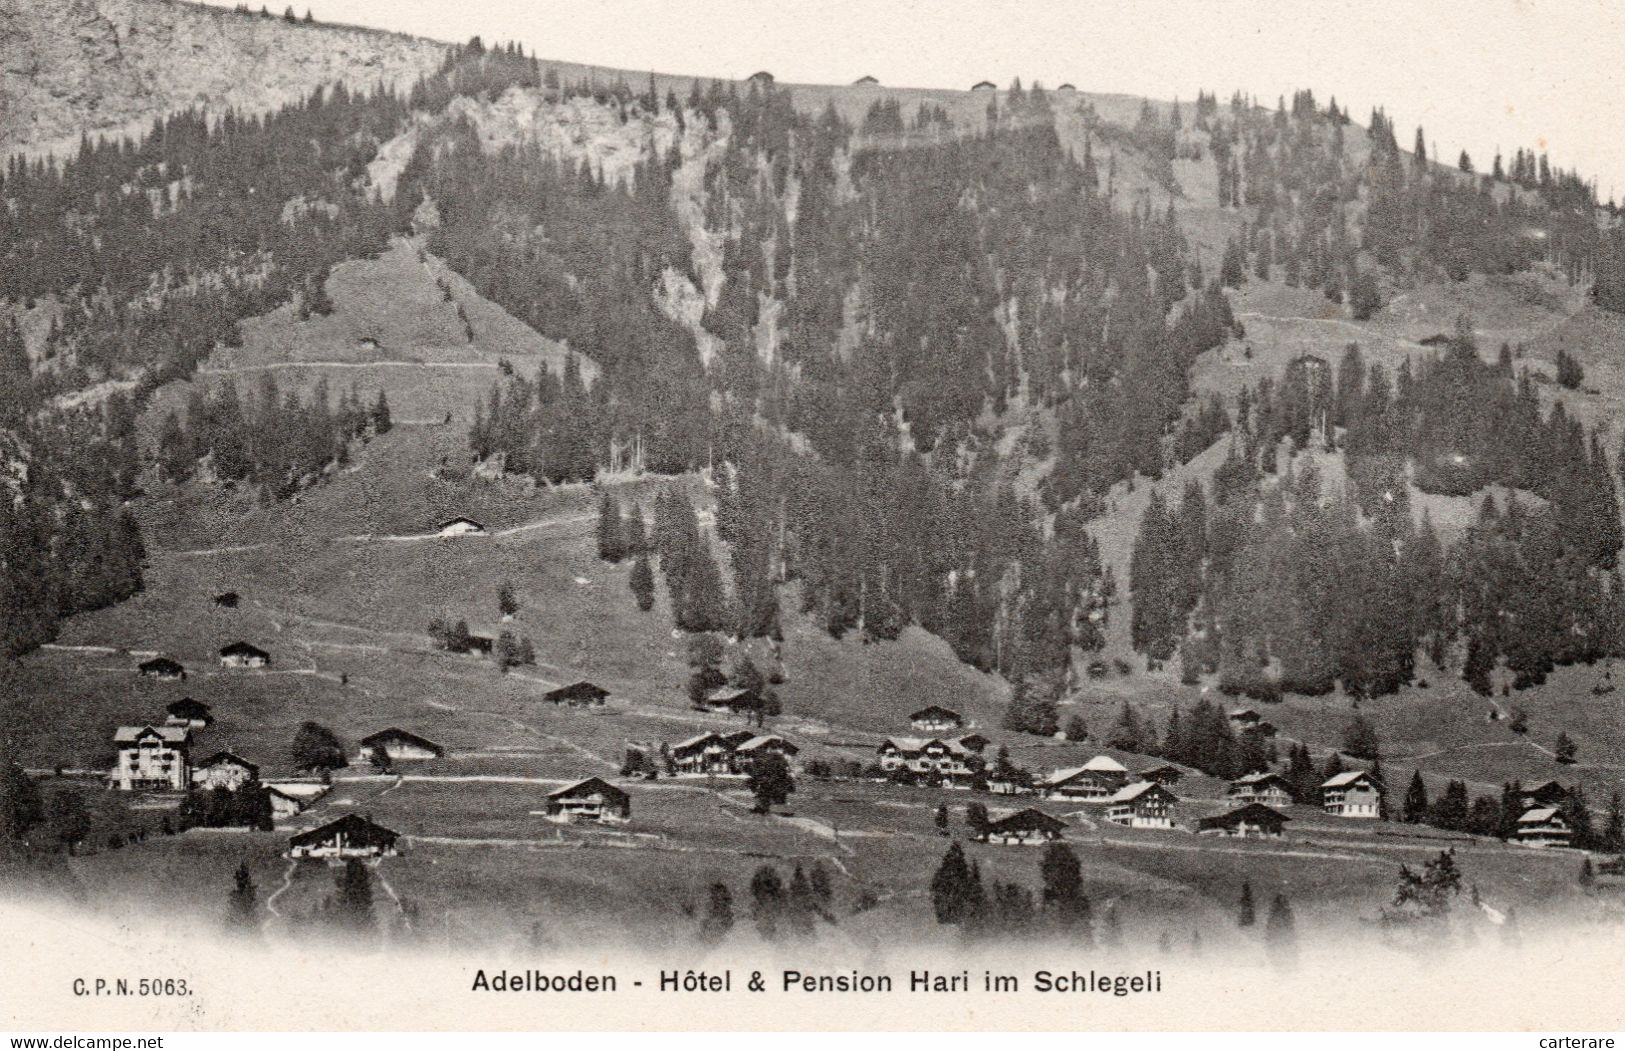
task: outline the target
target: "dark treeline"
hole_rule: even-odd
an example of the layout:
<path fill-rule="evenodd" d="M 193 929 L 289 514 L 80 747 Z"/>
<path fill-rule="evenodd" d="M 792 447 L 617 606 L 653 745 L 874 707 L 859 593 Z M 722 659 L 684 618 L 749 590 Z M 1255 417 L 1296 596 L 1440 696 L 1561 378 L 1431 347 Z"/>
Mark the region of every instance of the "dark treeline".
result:
<path fill-rule="evenodd" d="M 1155 661 L 1180 653 L 1187 682 L 1215 672 L 1222 690 L 1264 697 L 1284 691 L 1321 695 L 1340 683 L 1355 695 L 1387 693 L 1412 680 L 1418 653 L 1460 673 L 1475 689 L 1488 693 L 1499 664 L 1517 689 L 1540 682 L 1555 665 L 1619 653 L 1622 621 L 1617 557 L 1621 542 L 1617 496 L 1599 434 L 1588 435 L 1559 402 L 1544 414 L 1528 373 L 1512 378 L 1509 353 L 1498 366 L 1481 363 L 1465 325 L 1442 354 L 1390 377 L 1350 346 L 1335 374 L 1319 359 L 1299 359 L 1281 379 L 1241 398 L 1231 452 L 1208 490 L 1192 483 L 1177 508 L 1154 493 L 1141 525 L 1132 565 L 1133 644 Z M 1461 495 L 1495 483 L 1538 495 L 1539 499 L 1485 496 L 1476 520 L 1452 546 L 1442 541 L 1425 513 L 1417 523 L 1409 499 L 1411 477 L 1422 489 Z M 1328 493 L 1315 462 L 1277 459 L 1284 438 L 1293 450 L 1343 449 L 1350 479 L 1346 491 Z"/>

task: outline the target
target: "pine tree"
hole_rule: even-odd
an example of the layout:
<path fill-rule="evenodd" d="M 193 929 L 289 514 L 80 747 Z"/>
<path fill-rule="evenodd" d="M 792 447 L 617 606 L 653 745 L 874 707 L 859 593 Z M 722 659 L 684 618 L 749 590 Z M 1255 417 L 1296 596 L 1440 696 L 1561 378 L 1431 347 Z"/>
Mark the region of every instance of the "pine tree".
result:
<path fill-rule="evenodd" d="M 930 890 L 935 916 L 939 924 L 961 924 L 970 918 L 972 909 L 972 874 L 961 846 L 956 842 L 949 847 L 931 880 Z"/>
<path fill-rule="evenodd" d="M 244 932 L 254 929 L 257 918 L 257 891 L 246 862 L 241 862 L 235 872 L 233 889 L 228 899 L 227 926 L 237 931 Z"/>
<path fill-rule="evenodd" d="M 638 609 L 643 612 L 648 612 L 653 606 L 655 598 L 655 583 L 647 551 L 640 551 L 637 555 L 627 584 L 634 595 Z"/>
<path fill-rule="evenodd" d="M 1427 820 L 1430 810 L 1426 787 L 1419 769 L 1414 772 L 1408 787 L 1403 807 L 1402 820 L 1407 823 L 1417 824 Z"/>
<path fill-rule="evenodd" d="M 786 908 L 785 891 L 781 878 L 773 867 L 765 865 L 758 868 L 751 880 L 752 910 L 752 920 L 763 940 L 771 942 L 777 940 L 779 933 L 779 925 Z"/>
<path fill-rule="evenodd" d="M 1256 921 L 1256 914 L 1253 893 L 1249 882 L 1244 881 L 1239 902 L 1237 922 L 1238 927 L 1245 928 L 1253 926 Z"/>
<path fill-rule="evenodd" d="M 1061 929 L 1078 929 L 1088 933 L 1090 920 L 1090 905 L 1084 893 L 1080 862 L 1075 852 L 1065 844 L 1053 842 L 1046 846 L 1040 865 L 1043 904 Z"/>
<path fill-rule="evenodd" d="M 600 499 L 597 533 L 598 552 L 600 559 L 612 563 L 619 563 L 627 554 L 627 541 L 622 512 L 619 502 L 613 493 L 605 490 Z"/>

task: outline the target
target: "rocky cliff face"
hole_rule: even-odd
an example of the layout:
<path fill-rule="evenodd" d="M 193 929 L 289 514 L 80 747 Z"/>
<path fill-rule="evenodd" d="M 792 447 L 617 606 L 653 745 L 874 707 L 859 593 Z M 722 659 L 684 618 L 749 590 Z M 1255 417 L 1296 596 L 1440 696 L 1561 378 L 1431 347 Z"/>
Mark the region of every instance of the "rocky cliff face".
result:
<path fill-rule="evenodd" d="M 139 134 L 156 116 L 193 106 L 219 111 L 229 106 L 255 112 L 277 107 L 324 85 L 343 80 L 358 90 L 382 83 L 404 87 L 440 63 L 445 45 L 402 35 L 314 23 L 289 23 L 279 13 L 266 16 L 167 0 L 0 0 L 0 153 L 58 154 L 76 149 L 80 134 Z"/>

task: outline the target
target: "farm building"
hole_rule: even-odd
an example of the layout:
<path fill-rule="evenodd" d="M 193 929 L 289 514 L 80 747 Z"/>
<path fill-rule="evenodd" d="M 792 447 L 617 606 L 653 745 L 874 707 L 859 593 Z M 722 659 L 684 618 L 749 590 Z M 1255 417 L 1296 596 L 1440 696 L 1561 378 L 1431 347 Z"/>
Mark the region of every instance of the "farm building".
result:
<path fill-rule="evenodd" d="M 549 794 L 545 814 L 549 820 L 563 823 L 583 822 L 620 823 L 629 821 L 631 809 L 629 794 L 596 776 L 576 783 Z"/>
<path fill-rule="evenodd" d="M 550 701 L 556 705 L 565 704 L 575 707 L 605 704 L 609 691 L 593 683 L 583 680 L 579 680 L 565 686 L 549 691 L 542 696 L 544 700 Z"/>
<path fill-rule="evenodd" d="M 981 841 L 994 844 L 1011 845 L 1039 844 L 1060 839 L 1067 824 L 1062 820 L 1032 808 L 1026 808 L 990 822 L 976 838 Z"/>
<path fill-rule="evenodd" d="M 441 537 L 452 538 L 470 536 L 488 536 L 487 528 L 482 524 L 470 518 L 459 516 L 443 522 L 438 528 L 437 535 Z"/>
<path fill-rule="evenodd" d="M 1221 815 L 1200 819 L 1196 830 L 1200 834 L 1213 834 L 1242 838 L 1280 838 L 1283 834 L 1284 823 L 1290 819 L 1269 806 L 1256 802 L 1251 802 Z"/>
<path fill-rule="evenodd" d="M 1380 817 L 1382 789 L 1366 771 L 1347 771 L 1329 778 L 1322 786 L 1322 802 L 1324 811 L 1328 814 L 1345 817 L 1374 819 Z"/>
<path fill-rule="evenodd" d="M 909 716 L 912 729 L 926 733 L 940 733 L 951 732 L 963 727 L 963 720 L 960 714 L 943 706 L 932 704 L 913 713 Z"/>
<path fill-rule="evenodd" d="M 158 656 L 142 662 L 138 666 L 138 673 L 143 677 L 154 678 L 167 681 L 184 680 L 187 675 L 184 666 L 171 658 L 163 656 Z"/>
<path fill-rule="evenodd" d="M 191 734 L 187 727 L 120 726 L 115 732 L 114 741 L 117 757 L 109 779 L 112 786 L 122 791 L 151 790 L 185 790 L 190 784 L 190 759 Z"/>
<path fill-rule="evenodd" d="M 733 748 L 722 736 L 714 732 L 708 732 L 680 741 L 669 750 L 678 774 L 704 775 L 709 774 L 728 774 L 733 772 L 732 763 Z"/>
<path fill-rule="evenodd" d="M 1550 780 L 1527 789 L 1519 787 L 1518 793 L 1521 804 L 1525 810 L 1540 807 L 1559 807 L 1567 802 L 1569 795 L 1568 790 L 1556 780 Z"/>
<path fill-rule="evenodd" d="M 500 632 L 486 629 L 473 629 L 468 633 L 467 640 L 468 652 L 489 656 L 494 652 Z"/>
<path fill-rule="evenodd" d="M 265 783 L 274 818 L 284 818 L 296 815 L 330 791 L 330 785 L 307 781 L 283 781 Z"/>
<path fill-rule="evenodd" d="M 287 856 L 294 859 L 305 858 L 343 859 L 394 856 L 397 852 L 398 834 L 359 815 L 352 813 L 332 822 L 290 837 Z"/>
<path fill-rule="evenodd" d="M 1108 756 L 1101 755 L 1093 758 L 1081 767 L 1056 770 L 1046 777 L 1039 786 L 1040 793 L 1047 798 L 1106 800 L 1128 783 L 1128 771 L 1122 764 Z"/>
<path fill-rule="evenodd" d="M 190 779 L 194 788 L 206 790 L 223 789 L 234 792 L 244 784 L 258 778 L 259 769 L 257 765 L 228 751 L 220 751 L 195 765 Z"/>
<path fill-rule="evenodd" d="M 193 729 L 204 729 L 213 723 L 210 706 L 191 698 L 184 698 L 166 706 L 166 725 L 183 726 Z"/>
<path fill-rule="evenodd" d="M 1140 775 L 1140 780 L 1154 782 L 1167 787 L 1176 784 L 1183 776 L 1183 770 L 1171 764 L 1164 764 L 1142 771 Z"/>
<path fill-rule="evenodd" d="M 1231 782 L 1228 793 L 1230 800 L 1241 803 L 1258 803 L 1273 807 L 1290 805 L 1296 801 L 1291 786 L 1283 776 L 1267 771 L 1248 774 Z"/>
<path fill-rule="evenodd" d="M 1121 789 L 1108 800 L 1107 820 L 1127 827 L 1173 829 L 1173 810 L 1179 798 L 1166 788 L 1153 782 L 1138 782 Z"/>
<path fill-rule="evenodd" d="M 395 727 L 390 727 L 361 739 L 357 762 L 367 762 L 375 750 L 380 748 L 391 761 L 418 760 L 438 758 L 444 755 L 444 749 L 434 742 L 405 730 Z"/>
<path fill-rule="evenodd" d="M 1536 807 L 1528 810 L 1518 818 L 1514 835 L 1517 843 L 1530 847 L 1569 846 L 1574 831 L 1561 811 L 1553 807 Z"/>
<path fill-rule="evenodd" d="M 881 768 L 889 773 L 902 768 L 928 779 L 957 783 L 968 782 L 981 767 L 980 758 L 976 751 L 965 746 L 957 740 L 946 740 L 935 738 L 891 737 L 884 740 L 877 748 L 878 762 Z"/>
<path fill-rule="evenodd" d="M 696 708 L 714 713 L 727 712 L 736 714 L 754 712 L 762 707 L 762 701 L 759 693 L 752 689 L 741 687 L 722 687 L 708 692 Z"/>
<path fill-rule="evenodd" d="M 269 666 L 271 658 L 267 652 L 245 641 L 240 640 L 224 647 L 218 652 L 221 666 L 237 668 L 257 668 Z"/>
<path fill-rule="evenodd" d="M 217 607 L 229 609 L 237 609 L 240 603 L 240 595 L 234 591 L 227 591 L 215 595 L 212 600 L 214 605 Z"/>

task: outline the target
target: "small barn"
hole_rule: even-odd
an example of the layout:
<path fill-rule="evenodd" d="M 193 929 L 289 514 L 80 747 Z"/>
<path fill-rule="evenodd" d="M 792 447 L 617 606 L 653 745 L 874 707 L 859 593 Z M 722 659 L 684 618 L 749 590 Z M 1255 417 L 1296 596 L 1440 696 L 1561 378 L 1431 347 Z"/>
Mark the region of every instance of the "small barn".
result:
<path fill-rule="evenodd" d="M 1296 801 L 1292 786 L 1281 774 L 1266 771 L 1248 774 L 1231 782 L 1228 792 L 1230 800 L 1243 803 L 1259 803 L 1274 807 L 1290 805 Z"/>
<path fill-rule="evenodd" d="M 1173 816 L 1178 797 L 1166 788 L 1153 782 L 1141 781 L 1123 788 L 1107 800 L 1106 820 L 1126 827 L 1166 829 L 1173 828 Z"/>
<path fill-rule="evenodd" d="M 762 707 L 761 697 L 754 689 L 741 687 L 722 687 L 708 692 L 697 707 L 703 710 L 713 712 L 747 713 L 756 711 Z"/>
<path fill-rule="evenodd" d="M 1382 788 L 1368 772 L 1355 770 L 1339 773 L 1322 784 L 1322 803 L 1324 811 L 1330 815 L 1354 818 L 1375 819 L 1381 816 Z"/>
<path fill-rule="evenodd" d="M 1279 838 L 1283 835 L 1284 823 L 1291 819 L 1265 804 L 1253 802 L 1220 815 L 1199 819 L 1197 833 L 1243 838 Z"/>
<path fill-rule="evenodd" d="M 583 679 L 566 685 L 549 691 L 543 695 L 543 699 L 558 705 L 562 704 L 577 707 L 605 704 L 610 691 Z"/>
<path fill-rule="evenodd" d="M 293 780 L 265 783 L 265 787 L 271 803 L 274 818 L 284 818 L 296 815 L 332 790 L 330 785 L 304 780 Z"/>
<path fill-rule="evenodd" d="M 444 755 L 443 747 L 423 737 L 397 727 L 389 727 L 361 739 L 357 762 L 367 762 L 375 751 L 381 749 L 391 761 L 421 760 L 438 758 Z"/>
<path fill-rule="evenodd" d="M 214 722 L 209 705 L 188 697 L 172 703 L 166 707 L 166 725 L 187 727 L 191 729 L 204 729 Z"/>
<path fill-rule="evenodd" d="M 399 834 L 373 822 L 368 818 L 352 813 L 322 826 L 290 837 L 287 856 L 294 859 L 309 858 L 344 859 L 395 856 Z"/>
<path fill-rule="evenodd" d="M 596 776 L 576 783 L 549 794 L 545 813 L 549 820 L 561 823 L 593 822 L 604 823 L 623 823 L 630 820 L 630 796 L 625 792 Z"/>
<path fill-rule="evenodd" d="M 227 591 L 215 595 L 212 600 L 216 607 L 228 609 L 237 609 L 240 603 L 240 595 L 234 591 Z"/>
<path fill-rule="evenodd" d="M 244 784 L 258 779 L 259 766 L 229 751 L 220 751 L 199 762 L 192 771 L 192 786 L 201 790 L 223 789 L 235 792 Z"/>
<path fill-rule="evenodd" d="M 990 822 L 976 838 L 986 843 L 1006 845 L 1024 845 L 1041 844 L 1060 839 L 1068 823 L 1034 808 L 1025 808 Z"/>
<path fill-rule="evenodd" d="M 245 641 L 239 640 L 224 647 L 218 652 L 221 666 L 233 668 L 261 668 L 271 665 L 271 657 L 269 653 Z"/>
<path fill-rule="evenodd" d="M 441 523 L 437 530 L 437 535 L 441 537 L 450 538 L 488 535 L 488 531 L 482 523 L 467 517 L 459 516 Z"/>
<path fill-rule="evenodd" d="M 912 728 L 923 733 L 945 733 L 960 729 L 963 725 L 963 717 L 957 712 L 940 705 L 932 704 L 910 714 L 909 718 Z"/>
<path fill-rule="evenodd" d="M 166 656 L 158 656 L 142 662 L 138 666 L 138 672 L 142 677 L 151 678 L 167 681 L 182 680 L 186 679 L 186 672 L 184 666 L 178 662 Z"/>

